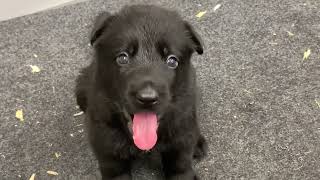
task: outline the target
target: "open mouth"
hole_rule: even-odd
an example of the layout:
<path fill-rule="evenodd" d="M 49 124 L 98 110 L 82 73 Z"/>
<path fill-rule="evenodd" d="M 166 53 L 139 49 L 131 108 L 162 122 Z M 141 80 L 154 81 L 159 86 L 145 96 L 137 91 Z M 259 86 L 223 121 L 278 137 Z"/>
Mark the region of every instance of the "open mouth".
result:
<path fill-rule="evenodd" d="M 157 113 L 151 112 L 137 112 L 137 113 L 130 115 L 131 119 L 132 120 L 128 122 L 128 127 L 130 132 L 131 132 L 133 137 L 134 143 L 136 147 L 142 150 L 149 150 L 153 148 L 156 144 L 157 140 L 158 117 Z"/>

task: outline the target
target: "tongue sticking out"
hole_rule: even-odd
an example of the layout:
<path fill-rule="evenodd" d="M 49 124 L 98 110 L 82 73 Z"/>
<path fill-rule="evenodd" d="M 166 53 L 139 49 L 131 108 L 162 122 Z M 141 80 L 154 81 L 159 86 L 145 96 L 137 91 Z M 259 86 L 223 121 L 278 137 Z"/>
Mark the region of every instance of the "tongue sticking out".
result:
<path fill-rule="evenodd" d="M 133 127 L 133 137 L 134 143 L 139 149 L 144 150 L 149 150 L 153 148 L 157 141 L 157 130 L 158 126 L 157 121 L 157 117 L 155 113 L 147 112 L 141 112 L 143 113 L 138 113 L 134 114 L 132 129 Z"/>

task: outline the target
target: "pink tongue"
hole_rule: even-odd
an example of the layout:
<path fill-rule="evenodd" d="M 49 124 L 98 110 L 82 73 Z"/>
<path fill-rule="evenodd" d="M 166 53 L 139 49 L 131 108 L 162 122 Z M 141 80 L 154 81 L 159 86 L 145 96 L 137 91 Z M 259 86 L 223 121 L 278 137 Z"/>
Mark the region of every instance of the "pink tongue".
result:
<path fill-rule="evenodd" d="M 144 112 L 140 113 L 134 114 L 133 123 L 133 127 L 132 125 L 133 131 L 133 139 L 135 144 L 139 149 L 144 150 L 149 150 L 153 148 L 157 141 L 157 130 L 158 126 L 157 122 L 157 118 L 156 114 L 148 112 Z"/>

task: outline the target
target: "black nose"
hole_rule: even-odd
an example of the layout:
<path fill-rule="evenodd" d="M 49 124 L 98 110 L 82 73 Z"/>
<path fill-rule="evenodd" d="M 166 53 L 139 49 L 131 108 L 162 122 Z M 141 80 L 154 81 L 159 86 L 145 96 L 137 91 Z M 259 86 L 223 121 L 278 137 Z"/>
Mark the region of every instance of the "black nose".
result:
<path fill-rule="evenodd" d="M 142 104 L 147 105 L 152 105 L 157 103 L 158 101 L 158 94 L 156 90 L 148 86 L 149 87 L 144 88 L 137 92 L 136 97 L 137 101 Z"/>

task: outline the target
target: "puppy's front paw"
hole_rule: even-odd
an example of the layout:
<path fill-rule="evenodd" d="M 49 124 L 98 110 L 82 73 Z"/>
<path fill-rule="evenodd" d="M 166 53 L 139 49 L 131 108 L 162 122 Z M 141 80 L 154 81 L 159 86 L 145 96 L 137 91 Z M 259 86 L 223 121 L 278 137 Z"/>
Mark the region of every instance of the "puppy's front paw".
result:
<path fill-rule="evenodd" d="M 186 171 L 188 172 L 177 174 L 176 174 L 168 178 L 170 180 L 200 180 L 200 178 L 193 172 L 195 171 Z"/>
<path fill-rule="evenodd" d="M 132 179 L 130 175 L 126 174 L 121 175 L 116 177 L 111 178 L 109 177 L 103 177 L 102 180 L 131 180 Z"/>

